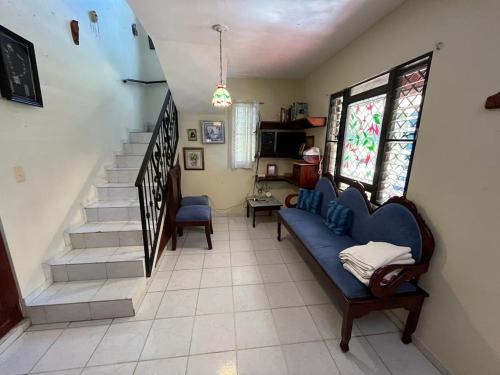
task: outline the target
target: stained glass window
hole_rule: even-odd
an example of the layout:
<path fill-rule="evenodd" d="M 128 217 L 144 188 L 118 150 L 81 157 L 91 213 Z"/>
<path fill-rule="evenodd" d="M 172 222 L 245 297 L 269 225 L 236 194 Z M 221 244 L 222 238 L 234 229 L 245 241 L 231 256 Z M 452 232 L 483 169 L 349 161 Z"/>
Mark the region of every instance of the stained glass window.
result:
<path fill-rule="evenodd" d="M 340 169 L 341 176 L 371 184 L 373 183 L 374 177 L 382 124 L 386 99 L 386 94 L 352 103 L 347 108 L 345 131 Z"/>
<path fill-rule="evenodd" d="M 381 204 L 393 196 L 403 196 L 406 192 L 416 141 L 432 53 L 429 53 L 355 86 L 345 89 L 339 94 L 332 95 L 330 103 L 328 125 L 325 146 L 325 171 L 334 176 L 338 188 L 344 188 L 354 181 L 363 183 L 371 202 Z M 387 99 L 392 101 L 387 107 L 391 110 L 384 115 Z M 342 112 L 342 106 L 347 107 Z M 335 171 L 339 171 L 336 177 Z"/>

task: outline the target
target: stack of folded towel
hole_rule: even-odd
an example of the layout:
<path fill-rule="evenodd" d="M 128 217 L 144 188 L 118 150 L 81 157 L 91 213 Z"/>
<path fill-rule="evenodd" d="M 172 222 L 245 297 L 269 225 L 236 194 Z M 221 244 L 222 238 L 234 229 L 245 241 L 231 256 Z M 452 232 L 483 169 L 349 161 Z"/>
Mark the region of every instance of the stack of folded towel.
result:
<path fill-rule="evenodd" d="M 350 272 L 360 281 L 368 286 L 371 277 L 375 270 L 381 267 L 392 264 L 412 264 L 416 262 L 412 257 L 410 247 L 397 246 L 389 243 L 381 242 L 369 242 L 369 244 L 350 247 L 340 252 L 339 256 L 344 268 Z M 390 282 L 401 270 L 395 270 L 384 277 L 384 282 Z"/>

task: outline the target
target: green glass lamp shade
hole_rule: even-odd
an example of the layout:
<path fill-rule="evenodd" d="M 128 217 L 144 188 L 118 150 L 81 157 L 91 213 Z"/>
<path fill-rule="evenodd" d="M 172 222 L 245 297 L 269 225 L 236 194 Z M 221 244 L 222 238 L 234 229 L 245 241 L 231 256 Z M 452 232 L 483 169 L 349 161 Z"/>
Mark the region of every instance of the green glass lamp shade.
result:
<path fill-rule="evenodd" d="M 227 90 L 224 84 L 218 84 L 215 91 L 214 92 L 212 100 L 212 103 L 214 107 L 227 107 L 231 105 L 232 104 L 232 100 L 230 94 Z"/>

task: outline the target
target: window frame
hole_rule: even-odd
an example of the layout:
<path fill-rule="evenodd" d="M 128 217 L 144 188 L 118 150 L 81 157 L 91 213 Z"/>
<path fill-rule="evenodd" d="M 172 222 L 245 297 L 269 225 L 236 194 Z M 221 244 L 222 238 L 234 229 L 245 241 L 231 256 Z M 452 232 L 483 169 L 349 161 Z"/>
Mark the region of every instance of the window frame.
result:
<path fill-rule="evenodd" d="M 336 143 L 336 150 L 334 172 L 333 177 L 330 172 L 331 167 L 329 154 L 324 168 L 325 174 L 332 176 L 336 187 L 341 190 L 340 183 L 351 185 L 356 182 L 361 183 L 370 195 L 369 199 L 372 204 L 377 205 L 381 204 L 377 199 L 380 188 L 382 166 L 384 159 L 386 143 L 395 141 L 412 142 L 412 147 L 402 196 L 406 196 L 410 178 L 413 161 L 425 99 L 426 92 L 432 60 L 433 52 L 431 51 L 401 64 L 393 68 L 334 93 L 330 97 L 328 118 L 325 139 L 324 152 L 327 152 L 329 143 Z M 342 157 L 344 146 L 348 106 L 356 102 L 385 94 L 386 98 L 375 167 L 372 184 L 359 181 L 340 175 Z M 426 67 L 425 78 L 422 90 L 422 97 L 420 105 L 418 118 L 415 124 L 415 133 L 413 139 L 401 140 L 387 138 L 390 122 L 393 115 L 396 92 L 398 88 L 398 78 L 419 67 Z M 335 141 L 328 140 L 332 125 L 332 108 L 334 101 L 342 97 L 341 117 L 339 122 L 337 136 Z M 384 84 L 353 95 L 349 95 L 352 89 L 378 78 L 388 74 L 388 82 Z"/>

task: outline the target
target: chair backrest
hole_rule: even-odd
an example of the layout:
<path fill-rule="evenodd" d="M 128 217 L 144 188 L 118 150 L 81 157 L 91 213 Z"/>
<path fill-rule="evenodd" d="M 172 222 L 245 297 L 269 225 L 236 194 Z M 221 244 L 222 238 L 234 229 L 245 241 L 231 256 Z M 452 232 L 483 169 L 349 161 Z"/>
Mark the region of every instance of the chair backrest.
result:
<path fill-rule="evenodd" d="M 177 179 L 178 189 L 179 203 L 182 199 L 182 195 L 181 182 L 181 168 L 179 163 L 179 159 L 178 157 L 177 161 L 174 166 L 173 169 L 175 169 L 178 177 Z"/>
<path fill-rule="evenodd" d="M 174 220 L 180 205 L 179 190 L 179 175 L 178 171 L 175 167 L 171 168 L 167 174 L 167 215 L 170 220 Z"/>
<path fill-rule="evenodd" d="M 328 205 L 331 200 L 337 200 L 337 193 L 335 188 L 331 180 L 327 177 L 321 177 L 318 181 L 315 187 L 315 191 L 322 191 L 322 199 L 321 204 L 320 215 L 325 219 L 327 214 L 328 209 Z"/>
<path fill-rule="evenodd" d="M 357 243 L 364 244 L 370 241 L 391 243 L 400 246 L 407 246 L 411 248 L 412 255 L 416 262 L 428 262 L 432 253 L 434 247 L 434 243 L 431 232 L 417 212 L 415 206 L 409 201 L 404 198 L 398 198 L 398 200 L 390 200 L 373 211 L 370 204 L 367 200 L 365 194 L 356 187 L 349 187 L 339 195 L 338 202 L 344 206 L 352 209 L 352 223 L 350 231 L 350 235 Z"/>

